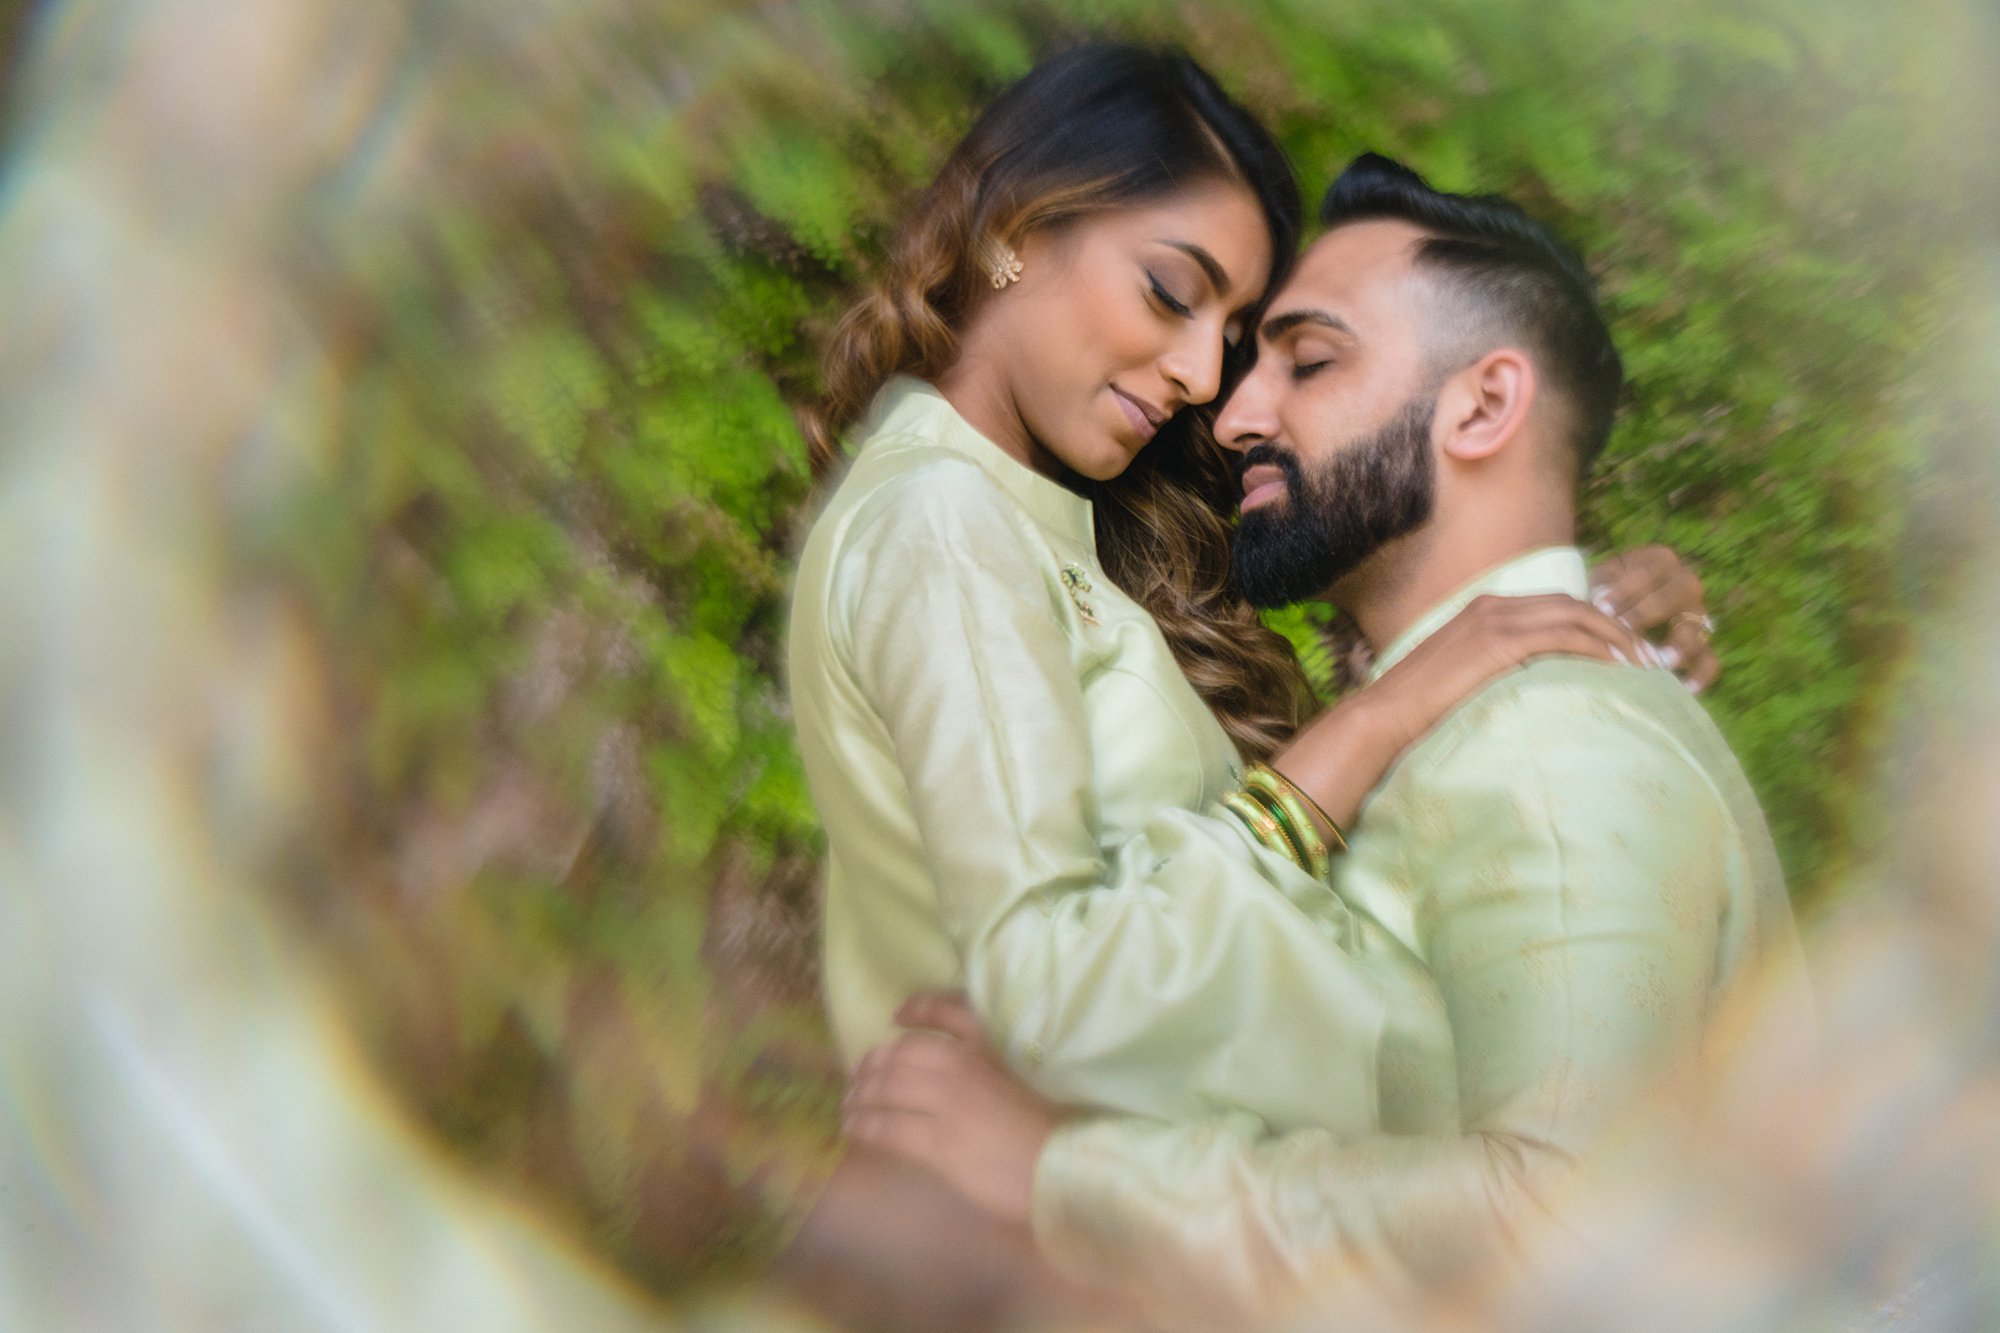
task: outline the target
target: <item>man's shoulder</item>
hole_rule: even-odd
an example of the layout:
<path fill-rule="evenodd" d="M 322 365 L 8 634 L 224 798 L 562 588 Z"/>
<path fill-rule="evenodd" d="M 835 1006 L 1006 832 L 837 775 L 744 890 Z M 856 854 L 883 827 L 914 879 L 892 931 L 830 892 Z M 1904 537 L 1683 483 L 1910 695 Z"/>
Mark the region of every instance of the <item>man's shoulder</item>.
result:
<path fill-rule="evenodd" d="M 1737 766 L 1717 726 L 1677 677 L 1664 670 L 1611 664 L 1574 657 L 1550 657 L 1494 679 L 1453 711 L 1406 755 L 1402 775 L 1417 783 L 1437 774 L 1506 776 L 1512 782 L 1535 778 L 1561 784 L 1622 769 L 1642 769 L 1664 778 L 1677 770 L 1713 780 L 1735 777 Z"/>
<path fill-rule="evenodd" d="M 1711 718 L 1678 677 L 1665 669 L 1624 665 L 1573 656 L 1551 656 L 1534 660 L 1523 667 L 1495 678 L 1467 700 L 1469 720 L 1476 719 L 1482 710 L 1492 719 L 1524 715 L 1583 714 L 1616 725 L 1666 726 L 1677 729 L 1714 730 Z"/>
<path fill-rule="evenodd" d="M 1603 890 L 1645 894 L 1665 869 L 1697 856 L 1719 893 L 1755 814 L 1753 801 L 1712 730 L 1679 681 L 1665 671 L 1563 659 L 1538 662 L 1494 681 L 1470 698 L 1406 754 L 1356 819 L 1359 836 L 1394 850 L 1400 871 L 1430 912 L 1483 884 L 1531 883 L 1547 887 L 1581 877 Z"/>
<path fill-rule="evenodd" d="M 1676 677 L 1666 671 L 1551 658 L 1500 678 L 1473 696 L 1408 753 L 1360 812 L 1355 845 L 1385 849 L 1395 876 L 1418 896 L 1418 915 L 1496 885 L 1563 883 L 1590 890 L 1572 901 L 1603 906 L 1669 900 L 1703 919 L 1729 902 L 1736 929 L 1754 934 L 1789 931 L 1782 870 L 1754 792 L 1716 725 Z"/>

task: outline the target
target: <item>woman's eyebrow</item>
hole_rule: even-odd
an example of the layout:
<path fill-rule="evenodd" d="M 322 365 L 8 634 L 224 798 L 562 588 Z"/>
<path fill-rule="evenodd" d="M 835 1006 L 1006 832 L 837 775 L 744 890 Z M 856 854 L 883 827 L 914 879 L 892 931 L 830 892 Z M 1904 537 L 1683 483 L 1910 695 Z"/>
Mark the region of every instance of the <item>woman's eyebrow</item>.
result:
<path fill-rule="evenodd" d="M 1185 253 L 1199 265 L 1216 293 L 1220 295 L 1230 290 L 1229 274 L 1210 252 L 1198 245 L 1189 242 L 1163 239 L 1160 243 Z"/>

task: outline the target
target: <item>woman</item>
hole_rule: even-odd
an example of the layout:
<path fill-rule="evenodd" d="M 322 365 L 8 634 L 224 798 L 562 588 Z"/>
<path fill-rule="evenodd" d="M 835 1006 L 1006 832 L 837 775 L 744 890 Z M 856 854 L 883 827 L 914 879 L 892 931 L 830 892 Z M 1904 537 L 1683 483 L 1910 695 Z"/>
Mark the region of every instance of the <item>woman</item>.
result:
<path fill-rule="evenodd" d="M 1619 623 L 1565 597 L 1482 605 L 1287 742 L 1303 691 L 1287 648 L 1226 593 L 1228 469 L 1187 421 L 1223 389 L 1226 358 L 1288 266 L 1300 232 L 1297 190 L 1277 144 L 1185 56 L 1098 45 L 1047 60 L 987 108 L 896 242 L 882 284 L 842 322 L 828 356 L 828 396 L 811 429 L 816 464 L 830 471 L 844 431 L 858 448 L 802 553 L 792 629 L 792 689 L 804 757 L 830 839 L 825 976 L 835 1031 L 848 1062 L 891 1033 L 897 1004 L 923 988 L 963 987 L 997 1046 L 1051 1098 L 1176 1120 L 1237 1108 L 1270 1125 L 1361 1132 L 1372 1126 L 1379 1000 L 1350 967 L 1348 915 L 1323 882 L 1327 847 L 1396 754 L 1493 673 L 1550 651 L 1619 658 L 1641 648 Z"/>

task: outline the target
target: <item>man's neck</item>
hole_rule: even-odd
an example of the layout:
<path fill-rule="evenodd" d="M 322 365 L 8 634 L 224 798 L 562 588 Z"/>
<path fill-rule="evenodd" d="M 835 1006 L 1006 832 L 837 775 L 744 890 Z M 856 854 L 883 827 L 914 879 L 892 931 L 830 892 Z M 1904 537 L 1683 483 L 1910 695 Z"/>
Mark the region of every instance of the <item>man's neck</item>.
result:
<path fill-rule="evenodd" d="M 1416 532 L 1388 544 L 1333 587 L 1329 599 L 1351 615 L 1374 653 L 1381 654 L 1431 609 L 1480 576 L 1523 555 L 1545 547 L 1571 545 L 1575 542 L 1574 513 L 1566 508 L 1562 512 L 1475 523 L 1453 522 L 1447 529 L 1435 519 Z"/>

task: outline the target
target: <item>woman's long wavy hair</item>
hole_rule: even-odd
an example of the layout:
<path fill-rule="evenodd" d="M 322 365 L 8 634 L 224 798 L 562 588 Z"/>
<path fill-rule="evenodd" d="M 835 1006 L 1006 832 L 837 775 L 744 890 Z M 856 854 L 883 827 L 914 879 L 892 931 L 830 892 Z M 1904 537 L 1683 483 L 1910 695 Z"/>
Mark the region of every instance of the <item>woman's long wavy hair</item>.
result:
<path fill-rule="evenodd" d="M 1276 140 L 1195 62 L 1178 52 L 1102 43 L 1074 48 L 1045 60 L 989 104 L 893 237 L 879 278 L 838 323 L 825 350 L 823 395 L 803 416 L 815 476 L 826 478 L 842 461 L 841 436 L 862 417 L 882 385 L 896 373 L 934 380 L 954 363 L 959 334 L 981 293 L 994 245 L 1094 214 L 1145 204 L 1228 180 L 1254 195 L 1266 220 L 1274 260 L 1266 296 L 1281 282 L 1299 243 L 1302 211 L 1296 180 Z M 1179 413 L 1119 478 L 1091 486 L 1099 554 L 1108 575 L 1155 617 L 1181 668 L 1246 757 L 1265 758 L 1297 727 L 1312 696 L 1287 641 L 1267 629 L 1233 588 L 1229 571 L 1229 518 L 1238 496 L 1235 467 L 1194 408 Z"/>

